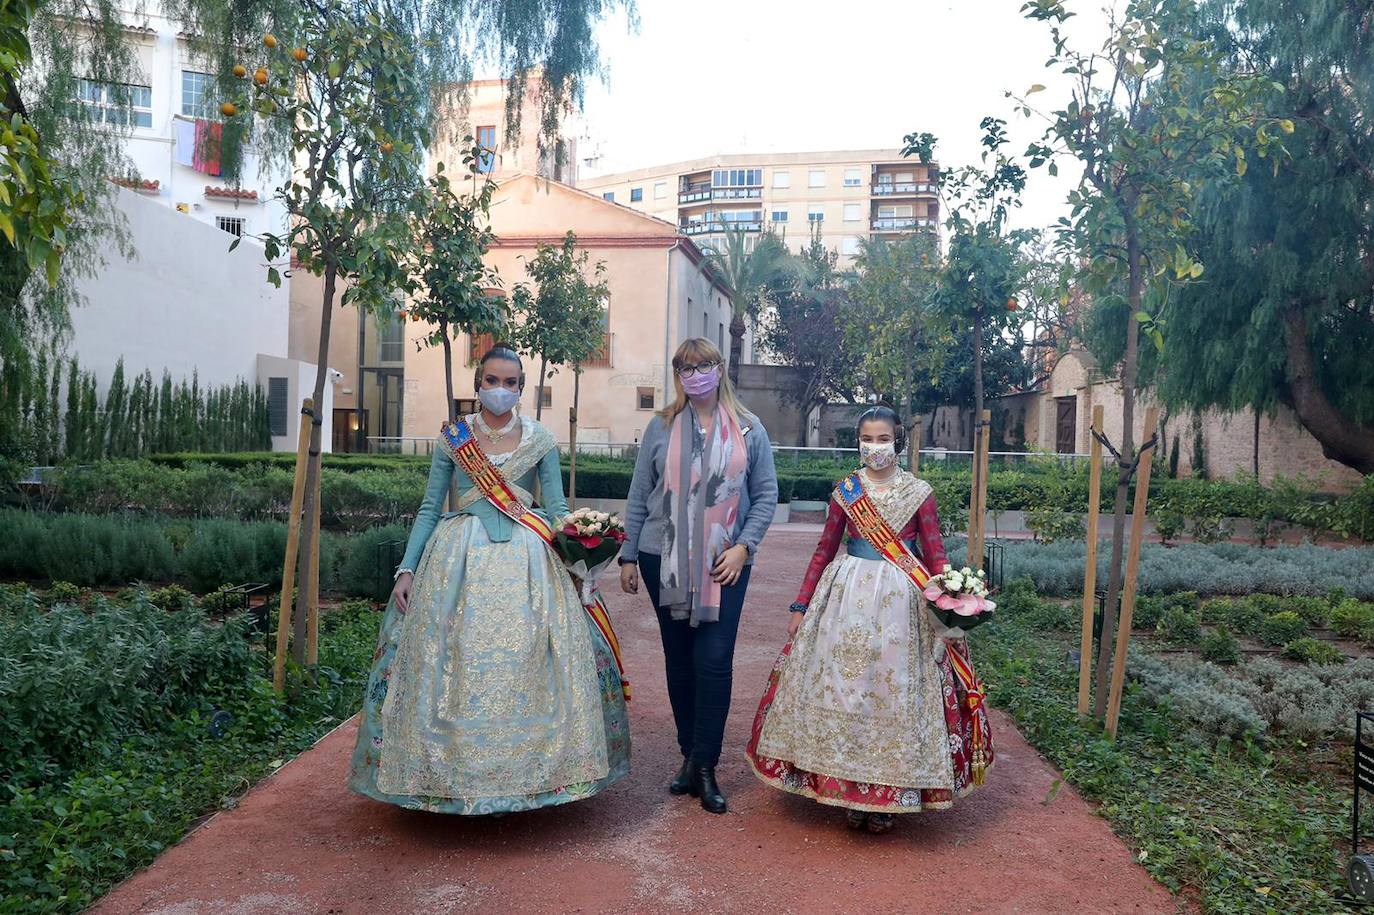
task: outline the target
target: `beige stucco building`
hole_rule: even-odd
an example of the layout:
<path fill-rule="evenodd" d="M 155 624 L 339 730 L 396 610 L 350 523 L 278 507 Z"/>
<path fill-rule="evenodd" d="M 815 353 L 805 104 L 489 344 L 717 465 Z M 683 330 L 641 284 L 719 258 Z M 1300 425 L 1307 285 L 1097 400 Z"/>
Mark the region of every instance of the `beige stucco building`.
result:
<path fill-rule="evenodd" d="M 1256 415 L 1252 409 L 1230 412 L 1207 410 L 1200 413 L 1161 411 L 1163 455 L 1167 463 L 1176 448 L 1178 455 L 1177 468 L 1179 476 L 1196 476 L 1195 443 L 1200 437 L 1202 468 L 1208 478 L 1229 478 L 1241 473 L 1256 473 L 1263 483 L 1279 477 L 1309 479 L 1325 490 L 1343 491 L 1359 483 L 1361 477 L 1356 471 L 1324 456 L 1319 443 L 1301 425 L 1290 409 L 1282 407 L 1272 416 Z M 994 401 L 994 435 L 1010 448 L 1062 453 L 1088 453 L 1093 407 L 1100 403 L 1104 408 L 1104 434 L 1113 443 L 1121 442 L 1122 395 L 1118 377 L 1107 377 L 1087 350 L 1074 346 L 1058 357 L 1042 389 L 1000 397 Z M 1137 401 L 1134 438 L 1138 445 L 1143 432 L 1144 414 L 1151 401 L 1147 391 Z"/>
<path fill-rule="evenodd" d="M 756 234 L 768 226 L 784 236 L 792 248 L 803 248 L 817 230 L 825 246 L 838 252 L 846 264 L 858 254 L 863 240 L 879 235 L 896 235 L 939 226 L 938 165 L 902 158 L 897 150 L 849 150 L 845 151 L 723 155 L 580 179 L 580 188 L 671 222 L 708 249 L 728 224 Z"/>
<path fill-rule="evenodd" d="M 680 342 L 690 336 L 705 336 L 728 350 L 729 303 L 698 247 L 671 224 L 559 183 L 524 175 L 500 183 L 491 208 L 492 227 L 499 239 L 487 259 L 499 272 L 506 288 L 528 280 L 524 268 L 540 243 L 558 244 L 567 228 L 576 232 L 579 250 L 589 252 L 591 262 L 603 261 L 609 292 L 606 342 L 602 357 L 585 366 L 580 383 L 579 442 L 584 444 L 637 442 L 653 413 L 673 391 L 669 360 Z M 404 437 L 431 439 L 447 416 L 441 349 L 416 345 L 430 332 L 424 323 L 405 322 Z M 569 367 L 561 367 L 547 380 L 542 419 L 560 441 L 568 441 L 574 378 Z M 491 344 L 488 339 L 469 340 L 464 334 L 456 340 L 455 394 L 461 409 L 471 409 L 474 390 L 471 360 Z M 537 362 L 526 360 L 529 379 L 520 409 L 531 416 L 536 412 Z"/>
<path fill-rule="evenodd" d="M 575 231 L 579 250 L 605 265 L 604 279 L 610 288 L 604 353 L 584 366 L 580 385 L 579 442 L 585 444 L 637 442 L 653 413 L 673 391 L 670 364 L 672 352 L 688 336 L 706 336 L 728 353 L 729 302 L 699 248 L 671 224 L 554 181 L 523 175 L 501 181 L 493 197 L 490 222 L 499 240 L 486 256 L 507 290 L 528 279 L 524 268 L 540 243 L 558 244 L 568 229 Z M 426 450 L 447 415 L 442 349 L 423 343 L 433 328 L 426 323 L 359 316 L 355 308 L 335 308 L 328 364 L 339 373 L 334 387 L 333 450 Z M 291 285 L 291 352 L 314 352 L 317 347 L 322 286 L 319 278 L 299 273 Z M 568 441 L 574 379 L 569 367 L 559 366 L 546 382 L 542 419 L 560 441 Z M 461 334 L 454 340 L 454 392 L 460 412 L 475 409 L 472 360 L 492 344 L 490 338 L 471 339 Z M 536 414 L 537 361 L 526 359 L 528 382 L 520 409 L 528 415 Z"/>

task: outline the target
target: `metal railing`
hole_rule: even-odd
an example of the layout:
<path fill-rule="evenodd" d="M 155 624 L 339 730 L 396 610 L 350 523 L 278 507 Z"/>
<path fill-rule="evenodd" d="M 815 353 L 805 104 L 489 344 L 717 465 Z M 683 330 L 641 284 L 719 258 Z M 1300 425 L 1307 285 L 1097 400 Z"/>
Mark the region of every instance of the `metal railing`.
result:
<path fill-rule="evenodd" d="M 875 196 L 927 193 L 937 193 L 935 184 L 913 182 L 895 183 L 891 182 L 881 182 L 873 185 L 872 192 Z"/>
<path fill-rule="evenodd" d="M 762 230 L 762 221 L 711 221 L 709 222 L 693 222 L 680 225 L 680 231 L 689 236 L 716 233 L 724 233 L 729 226 L 745 232 L 758 232 Z"/>
<path fill-rule="evenodd" d="M 712 199 L 761 199 L 761 187 L 718 187 L 711 190 Z"/>
<path fill-rule="evenodd" d="M 936 220 L 928 218 L 908 217 L 897 217 L 893 218 L 881 217 L 872 220 L 872 231 L 901 231 L 911 229 L 932 227 L 936 226 Z"/>
<path fill-rule="evenodd" d="M 773 444 L 775 464 L 779 467 L 796 468 L 811 464 L 859 464 L 855 448 L 786 446 Z M 1054 454 L 1042 452 L 989 452 L 990 468 L 1015 469 L 1033 464 L 1053 462 L 1062 468 L 1073 469 L 1087 465 L 1091 458 L 1090 454 L 1072 453 Z M 432 453 L 434 437 L 388 436 L 368 436 L 369 451 L 374 453 L 428 455 Z M 936 448 L 922 448 L 920 454 L 921 466 L 955 470 L 971 467 L 974 452 Z M 593 442 L 581 441 L 578 445 L 578 456 L 596 456 L 617 459 L 633 460 L 638 456 L 639 442 Z M 560 451 L 565 454 L 569 451 L 569 442 L 559 442 Z"/>
<path fill-rule="evenodd" d="M 686 191 L 680 191 L 678 197 L 680 204 L 684 204 L 705 201 L 709 201 L 713 195 L 710 186 L 702 188 L 693 188 Z"/>

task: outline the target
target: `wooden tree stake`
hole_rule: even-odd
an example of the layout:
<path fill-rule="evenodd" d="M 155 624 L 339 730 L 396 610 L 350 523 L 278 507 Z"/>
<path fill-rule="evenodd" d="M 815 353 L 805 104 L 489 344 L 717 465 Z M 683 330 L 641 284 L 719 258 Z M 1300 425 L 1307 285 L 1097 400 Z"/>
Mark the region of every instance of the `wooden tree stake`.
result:
<path fill-rule="evenodd" d="M 575 508 L 576 490 L 577 437 L 577 407 L 569 407 L 570 453 L 570 462 L 569 485 L 567 499 L 569 510 Z"/>
<path fill-rule="evenodd" d="M 320 521 L 322 514 L 322 506 L 320 502 L 320 482 L 323 467 L 316 476 L 315 501 L 317 508 L 314 519 L 313 553 L 310 558 L 310 576 L 306 586 L 307 636 L 305 659 L 307 670 L 313 673 L 318 663 L 319 598 L 320 592 L 319 565 L 321 552 L 320 529 Z M 322 462 L 322 456 L 315 459 Z"/>
<path fill-rule="evenodd" d="M 920 417 L 914 415 L 912 427 L 908 432 L 909 470 L 914 475 L 919 475 L 920 453 L 922 442 L 922 425 Z"/>
<path fill-rule="evenodd" d="M 1133 510 L 1130 541 L 1122 597 L 1106 720 L 1106 733 L 1114 740 L 1117 731 L 1129 640 L 1131 632 L 1133 611 L 1137 590 L 1139 564 L 1146 514 L 1149 485 L 1155 445 L 1141 449 L 1138 460 L 1138 478 Z M 1146 412 L 1143 441 L 1149 443 L 1155 434 L 1158 421 L 1159 411 L 1157 406 L 1150 406 Z"/>
<path fill-rule="evenodd" d="M 302 405 L 292 498 L 288 519 L 288 529 L 275 649 L 273 683 L 275 691 L 280 695 L 285 690 L 285 662 L 291 628 L 293 602 L 301 520 L 301 513 L 304 494 L 310 435 L 309 417 L 313 411 L 313 398 L 306 398 Z"/>
<path fill-rule="evenodd" d="M 1100 404 L 1093 406 L 1092 428 L 1095 433 L 1090 445 L 1090 477 L 1088 493 L 1088 508 L 1085 575 L 1082 608 L 1082 633 L 1080 643 L 1080 653 L 1078 695 L 1078 714 L 1087 716 L 1090 712 L 1090 695 L 1092 640 L 1096 584 L 1098 537 L 1098 527 L 1100 512 L 1100 488 L 1102 469 L 1102 444 L 1096 436 L 1102 433 L 1104 407 Z"/>

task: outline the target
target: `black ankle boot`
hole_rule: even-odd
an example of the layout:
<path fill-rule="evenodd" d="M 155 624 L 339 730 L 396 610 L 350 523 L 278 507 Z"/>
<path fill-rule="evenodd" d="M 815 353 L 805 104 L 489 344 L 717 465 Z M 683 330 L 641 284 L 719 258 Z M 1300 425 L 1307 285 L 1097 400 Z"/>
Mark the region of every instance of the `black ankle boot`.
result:
<path fill-rule="evenodd" d="M 716 781 L 714 768 L 697 767 L 694 773 L 691 785 L 691 794 L 695 797 L 699 798 L 702 808 L 712 813 L 721 814 L 727 812 L 727 802 Z"/>
<path fill-rule="evenodd" d="M 689 793 L 692 787 L 692 783 L 695 766 L 689 757 L 683 763 L 679 771 L 670 783 L 668 791 L 672 794 L 679 796 Z"/>

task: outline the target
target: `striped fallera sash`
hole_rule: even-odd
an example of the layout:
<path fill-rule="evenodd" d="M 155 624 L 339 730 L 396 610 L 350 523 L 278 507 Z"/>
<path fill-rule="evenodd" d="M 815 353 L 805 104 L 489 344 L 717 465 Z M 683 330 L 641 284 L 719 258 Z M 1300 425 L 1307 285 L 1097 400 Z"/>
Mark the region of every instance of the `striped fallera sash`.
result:
<path fill-rule="evenodd" d="M 511 520 L 536 534 L 554 553 L 557 560 L 562 562 L 556 548 L 555 532 L 545 520 L 521 502 L 504 477 L 483 452 L 466 421 L 460 418 L 455 422 L 443 424 L 441 432 L 455 461 L 488 501 Z M 612 650 L 626 700 L 630 699 L 629 681 L 625 676 L 619 641 L 615 634 L 605 605 L 598 592 L 593 592 L 593 601 L 583 607 Z"/>

